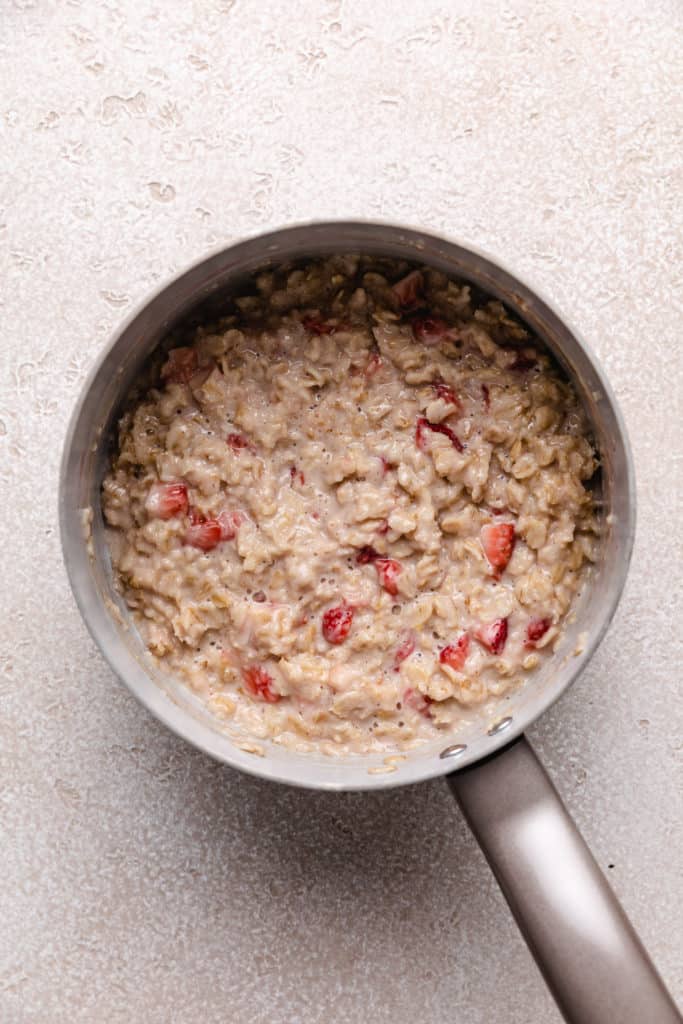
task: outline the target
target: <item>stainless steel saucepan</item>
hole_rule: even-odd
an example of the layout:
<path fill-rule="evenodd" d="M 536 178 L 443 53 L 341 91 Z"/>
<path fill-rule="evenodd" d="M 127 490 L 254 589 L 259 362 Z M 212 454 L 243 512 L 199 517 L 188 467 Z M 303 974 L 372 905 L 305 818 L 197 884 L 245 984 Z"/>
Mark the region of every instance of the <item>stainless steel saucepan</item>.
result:
<path fill-rule="evenodd" d="M 83 390 L 68 431 L 61 472 L 60 519 L 65 562 L 79 608 L 93 636 L 114 670 L 147 708 L 176 733 L 220 761 L 263 778 L 295 785 L 332 790 L 371 789 L 408 784 L 444 775 L 484 851 L 523 934 L 566 1019 L 574 1024 L 669 1024 L 682 1020 L 636 935 L 528 742 L 523 731 L 561 695 L 586 665 L 611 620 L 625 580 L 633 541 L 635 517 L 634 473 L 623 422 L 607 380 L 586 345 L 535 292 L 479 252 L 423 232 L 385 224 L 337 222 L 294 226 L 232 245 L 191 267 L 147 301 L 126 323 L 97 362 Z M 147 357 L 170 329 L 199 315 L 256 270 L 283 261 L 343 252 L 360 252 L 420 262 L 469 281 L 505 302 L 546 344 L 573 383 L 590 417 L 600 456 L 604 529 L 601 554 L 594 581 L 581 600 L 561 648 L 535 679 L 501 703 L 494 718 L 481 714 L 449 745 L 433 745 L 411 752 L 392 774 L 382 774 L 383 758 L 369 754 L 340 759 L 298 754 L 271 743 L 261 758 L 238 748 L 186 687 L 157 674 L 113 585 L 104 537 L 99 491 L 120 408 Z"/>

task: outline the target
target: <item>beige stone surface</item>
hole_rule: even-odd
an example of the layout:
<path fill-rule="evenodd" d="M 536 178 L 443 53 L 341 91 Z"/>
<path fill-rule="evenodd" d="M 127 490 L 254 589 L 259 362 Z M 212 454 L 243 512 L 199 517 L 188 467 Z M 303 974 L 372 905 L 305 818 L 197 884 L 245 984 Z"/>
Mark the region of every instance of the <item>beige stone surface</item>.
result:
<path fill-rule="evenodd" d="M 269 786 L 212 763 L 157 726 L 118 683 L 86 634 L 68 590 L 56 530 L 56 474 L 65 424 L 86 371 L 119 320 L 155 285 L 212 247 L 281 223 L 329 216 L 383 217 L 447 232 L 487 248 L 547 292 L 593 343 L 615 386 L 630 427 L 639 478 L 640 519 L 634 563 L 618 616 L 590 669 L 532 733 L 536 745 L 674 993 L 683 1000 L 681 600 L 681 316 L 683 312 L 682 9 L 677 0 L 453 2 L 202 0 L 4 0 L 0 17 L 0 293 L 1 305 L 0 447 L 2 586 L 0 625 L 0 810 L 2 881 L 0 900 L 0 1019 L 8 1024 L 183 1023 L 338 1024 L 456 1021 L 460 1024 L 552 1024 L 558 1016 L 475 844 L 441 783 L 371 795 L 300 792 Z"/>

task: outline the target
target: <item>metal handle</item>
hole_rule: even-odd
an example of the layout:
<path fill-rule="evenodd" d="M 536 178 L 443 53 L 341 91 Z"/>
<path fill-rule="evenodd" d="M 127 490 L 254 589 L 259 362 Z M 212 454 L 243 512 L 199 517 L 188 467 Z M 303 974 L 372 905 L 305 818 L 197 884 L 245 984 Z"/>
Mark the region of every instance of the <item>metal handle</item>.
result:
<path fill-rule="evenodd" d="M 530 745 L 523 736 L 490 758 L 450 775 L 447 780 L 490 865 L 526 941 L 568 1024 L 681 1024 L 681 1017 L 630 923 Z"/>

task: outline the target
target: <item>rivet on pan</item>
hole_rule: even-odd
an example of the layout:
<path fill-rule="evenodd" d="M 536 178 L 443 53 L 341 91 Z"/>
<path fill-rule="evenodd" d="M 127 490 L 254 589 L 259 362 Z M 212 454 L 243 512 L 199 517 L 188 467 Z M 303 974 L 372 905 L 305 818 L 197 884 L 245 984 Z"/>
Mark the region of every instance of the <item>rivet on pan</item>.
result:
<path fill-rule="evenodd" d="M 445 748 L 439 755 L 440 759 L 452 758 L 456 758 L 462 755 L 467 748 L 467 744 L 454 744 Z"/>
<path fill-rule="evenodd" d="M 489 736 L 497 735 L 507 729 L 511 724 L 513 719 L 509 715 L 496 723 L 489 728 L 488 733 Z"/>

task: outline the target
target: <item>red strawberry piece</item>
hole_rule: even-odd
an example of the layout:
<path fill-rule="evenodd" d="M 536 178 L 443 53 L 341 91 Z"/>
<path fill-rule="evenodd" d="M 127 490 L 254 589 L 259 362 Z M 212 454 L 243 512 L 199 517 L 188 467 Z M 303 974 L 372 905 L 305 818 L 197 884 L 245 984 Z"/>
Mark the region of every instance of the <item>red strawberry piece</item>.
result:
<path fill-rule="evenodd" d="M 459 637 L 455 644 L 448 645 L 441 650 L 439 656 L 440 663 L 447 665 L 457 671 L 462 670 L 468 656 L 470 643 L 469 635 L 466 632 Z"/>
<path fill-rule="evenodd" d="M 221 531 L 221 541 L 234 539 L 238 531 L 244 520 L 243 514 L 238 511 L 229 511 L 227 510 L 220 513 L 217 518 Z"/>
<path fill-rule="evenodd" d="M 302 321 L 304 327 L 310 332 L 319 336 L 333 334 L 337 329 L 336 325 L 330 324 L 319 318 L 313 317 L 304 317 Z"/>
<path fill-rule="evenodd" d="M 389 529 L 389 523 L 385 518 L 381 523 L 376 529 L 376 533 L 380 535 L 386 535 Z"/>
<path fill-rule="evenodd" d="M 192 546 L 204 551 L 209 551 L 218 545 L 222 539 L 222 528 L 220 522 L 216 519 L 202 519 L 199 521 L 192 521 L 194 516 L 191 516 L 191 521 L 186 531 L 184 541 L 188 545 Z"/>
<path fill-rule="evenodd" d="M 464 446 L 455 433 L 443 423 L 432 423 L 424 417 L 418 417 L 416 426 L 415 439 L 418 448 L 422 451 L 427 451 L 426 436 L 428 431 L 442 434 L 448 438 L 459 453 L 464 451 Z"/>
<path fill-rule="evenodd" d="M 485 409 L 488 411 L 490 408 L 490 392 L 489 388 L 487 384 L 483 383 L 481 386 L 482 395 Z"/>
<path fill-rule="evenodd" d="M 398 594 L 397 578 L 402 570 L 401 564 L 396 560 L 382 556 L 371 546 L 363 546 L 356 555 L 357 564 L 369 564 L 374 563 L 382 587 L 393 596 Z"/>
<path fill-rule="evenodd" d="M 234 432 L 229 434 L 226 439 L 226 442 L 233 451 L 237 453 L 244 450 L 254 451 L 254 447 L 248 438 L 242 434 Z"/>
<path fill-rule="evenodd" d="M 552 623 L 551 618 L 532 618 L 527 625 L 526 634 L 525 647 L 529 648 L 533 648 L 539 640 L 543 637 L 550 627 Z"/>
<path fill-rule="evenodd" d="M 475 633 L 476 638 L 493 654 L 500 654 L 505 646 L 508 633 L 508 622 L 507 618 L 501 618 L 479 627 Z"/>
<path fill-rule="evenodd" d="M 187 488 L 184 483 L 155 483 L 150 489 L 145 504 L 145 508 L 150 516 L 166 520 L 185 512 L 188 507 L 188 499 Z"/>
<path fill-rule="evenodd" d="M 414 652 L 416 644 L 414 634 L 408 632 L 402 640 L 394 655 L 393 666 L 394 671 L 399 671 L 400 665 Z"/>
<path fill-rule="evenodd" d="M 375 375 L 382 366 L 383 362 L 381 356 L 377 353 L 371 354 L 371 356 L 364 370 L 364 374 L 367 379 Z"/>
<path fill-rule="evenodd" d="M 297 469 L 295 465 L 290 466 L 290 477 L 293 484 L 297 482 L 301 485 L 305 485 L 305 477 L 303 472 Z"/>
<path fill-rule="evenodd" d="M 382 472 L 384 476 L 391 470 L 395 468 L 395 464 L 391 463 L 385 456 L 379 456 L 382 466 Z"/>
<path fill-rule="evenodd" d="M 187 384 L 198 369 L 198 354 L 194 349 L 187 347 L 180 347 L 169 351 L 167 361 L 161 369 L 161 378 L 170 382 Z"/>
<path fill-rule="evenodd" d="M 461 410 L 461 403 L 454 390 L 451 386 L 441 380 L 438 380 L 431 383 L 438 397 L 444 401 L 456 407 L 456 409 Z"/>
<path fill-rule="evenodd" d="M 409 688 L 404 691 L 403 700 L 406 705 L 429 719 L 431 715 L 430 704 L 434 703 L 431 698 L 412 688 Z"/>
<path fill-rule="evenodd" d="M 378 573 L 380 582 L 383 587 L 390 595 L 394 596 L 398 594 L 398 590 L 397 579 L 402 570 L 402 566 L 398 561 L 388 558 L 379 558 L 375 560 L 375 566 Z"/>
<path fill-rule="evenodd" d="M 393 290 L 402 308 L 407 310 L 416 308 L 419 304 L 422 296 L 423 282 L 422 273 L 418 270 L 412 271 L 394 285 Z"/>
<path fill-rule="evenodd" d="M 372 546 L 366 545 L 359 550 L 356 557 L 356 562 L 360 565 L 373 563 L 380 557 L 379 554 Z"/>
<path fill-rule="evenodd" d="M 500 577 L 511 557 L 515 542 L 515 528 L 513 523 L 496 523 L 494 524 L 487 524 L 482 527 L 480 536 L 483 550 L 496 578 Z"/>
<path fill-rule="evenodd" d="M 450 328 L 446 321 L 437 317 L 422 316 L 416 317 L 412 320 L 412 329 L 414 337 L 417 341 L 428 346 L 432 346 L 438 344 L 447 334 Z"/>
<path fill-rule="evenodd" d="M 281 695 L 275 690 L 273 677 L 264 669 L 259 666 L 251 666 L 242 670 L 242 675 L 247 688 L 250 694 L 255 697 L 268 703 L 276 703 L 281 699 Z"/>
<path fill-rule="evenodd" d="M 323 614 L 322 621 L 322 632 L 325 639 L 328 643 L 336 645 L 341 644 L 346 638 L 351 628 L 354 615 L 354 609 L 346 603 L 342 604 L 329 609 Z"/>

